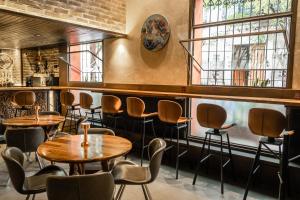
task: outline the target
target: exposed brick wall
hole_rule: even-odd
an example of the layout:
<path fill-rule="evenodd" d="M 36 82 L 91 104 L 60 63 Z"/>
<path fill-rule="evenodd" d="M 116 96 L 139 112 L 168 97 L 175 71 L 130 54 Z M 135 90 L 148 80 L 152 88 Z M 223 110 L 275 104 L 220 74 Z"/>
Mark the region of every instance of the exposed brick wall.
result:
<path fill-rule="evenodd" d="M 48 72 L 49 73 L 54 74 L 57 78 L 59 75 L 59 70 L 58 66 L 59 62 L 59 58 L 58 57 L 60 53 L 58 47 L 42 47 L 40 50 L 40 54 L 42 57 L 42 59 L 47 60 Z M 22 49 L 22 55 L 23 75 L 23 80 L 24 86 L 26 81 L 26 77 L 31 76 L 35 73 L 35 70 L 36 58 L 38 54 L 38 50 L 39 49 L 36 48 L 32 49 Z M 44 70 L 42 69 L 40 73 L 37 74 L 45 74 Z"/>
<path fill-rule="evenodd" d="M 35 15 L 72 22 L 99 28 L 107 30 L 125 33 L 126 13 L 126 0 L 0 0 L 0 8 L 5 9 L 22 12 L 29 14 Z"/>

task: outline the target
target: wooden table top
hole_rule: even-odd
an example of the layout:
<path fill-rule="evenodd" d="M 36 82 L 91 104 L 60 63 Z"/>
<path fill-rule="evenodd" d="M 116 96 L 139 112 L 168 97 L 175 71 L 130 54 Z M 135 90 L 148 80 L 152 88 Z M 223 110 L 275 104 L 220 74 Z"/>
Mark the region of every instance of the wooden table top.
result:
<path fill-rule="evenodd" d="M 15 117 L 15 118 L 6 119 L 3 121 L 3 125 L 10 126 L 30 127 L 35 127 L 42 126 L 40 127 L 47 126 L 51 126 L 56 125 L 66 120 L 64 116 L 52 115 L 41 115 L 39 116 L 39 120 L 36 120 L 34 115 L 30 115 L 32 116 Z"/>
<path fill-rule="evenodd" d="M 128 140 L 121 137 L 108 135 L 90 134 L 88 136 L 88 140 L 89 146 L 83 148 L 81 145 L 84 135 L 69 135 L 53 139 L 45 142 L 39 146 L 37 152 L 39 156 L 47 160 L 55 162 L 68 163 L 83 163 L 109 160 L 113 158 L 119 157 L 126 154 L 130 151 L 132 147 L 132 143 Z"/>

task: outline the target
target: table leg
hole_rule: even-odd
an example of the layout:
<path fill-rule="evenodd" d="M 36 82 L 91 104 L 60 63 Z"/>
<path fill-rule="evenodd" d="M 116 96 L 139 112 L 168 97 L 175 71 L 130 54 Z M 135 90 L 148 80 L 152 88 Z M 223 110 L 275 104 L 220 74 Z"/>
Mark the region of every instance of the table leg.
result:
<path fill-rule="evenodd" d="M 70 176 L 75 175 L 81 175 L 85 174 L 84 163 L 70 163 L 69 166 L 70 166 L 69 173 Z"/>

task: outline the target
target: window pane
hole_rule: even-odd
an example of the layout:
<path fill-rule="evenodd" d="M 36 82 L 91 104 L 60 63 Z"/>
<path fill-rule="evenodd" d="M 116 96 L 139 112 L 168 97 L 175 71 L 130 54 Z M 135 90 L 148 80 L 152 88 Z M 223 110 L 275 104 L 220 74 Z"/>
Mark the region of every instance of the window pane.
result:
<path fill-rule="evenodd" d="M 102 82 L 103 67 L 102 54 L 102 42 L 98 42 L 96 43 L 82 44 L 78 45 L 70 46 L 69 55 L 69 81 L 92 82 Z"/>

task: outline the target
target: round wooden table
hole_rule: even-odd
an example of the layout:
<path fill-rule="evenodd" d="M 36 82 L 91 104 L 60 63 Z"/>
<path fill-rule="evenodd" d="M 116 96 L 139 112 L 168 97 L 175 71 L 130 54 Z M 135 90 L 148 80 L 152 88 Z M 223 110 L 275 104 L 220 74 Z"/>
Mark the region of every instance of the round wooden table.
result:
<path fill-rule="evenodd" d="M 56 125 L 66 120 L 64 116 L 54 115 L 41 115 L 39 116 L 39 120 L 35 119 L 35 116 L 33 115 L 31 116 L 16 117 L 14 118 L 6 119 L 3 121 L 3 125 L 17 127 L 47 127 Z"/>
<path fill-rule="evenodd" d="M 84 174 L 84 163 L 100 161 L 105 161 L 106 162 L 113 158 L 119 157 L 126 154 L 130 151 L 132 147 L 132 143 L 128 140 L 124 138 L 116 136 L 92 134 L 88 136 L 88 141 L 89 145 L 84 147 L 80 144 L 84 141 L 83 140 L 84 135 L 69 135 L 53 139 L 45 142 L 39 146 L 37 152 L 39 156 L 49 161 L 54 162 L 66 163 L 70 164 L 70 175 L 77 174 Z"/>

